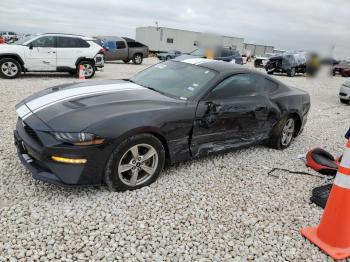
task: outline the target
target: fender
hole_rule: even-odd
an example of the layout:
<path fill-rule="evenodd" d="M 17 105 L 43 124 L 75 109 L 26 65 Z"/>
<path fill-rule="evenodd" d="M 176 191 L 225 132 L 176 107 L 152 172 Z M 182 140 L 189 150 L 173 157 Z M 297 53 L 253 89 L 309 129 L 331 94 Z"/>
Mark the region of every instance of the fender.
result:
<path fill-rule="evenodd" d="M 24 66 L 24 62 L 22 58 L 17 54 L 13 53 L 4 53 L 0 54 L 0 59 L 5 58 L 11 58 L 15 59 L 19 62 L 22 67 L 23 70 Z"/>
<path fill-rule="evenodd" d="M 85 60 L 88 61 L 92 62 L 94 66 L 95 64 L 95 60 L 92 58 L 80 57 L 76 60 L 75 65 L 76 67 L 80 62 Z"/>

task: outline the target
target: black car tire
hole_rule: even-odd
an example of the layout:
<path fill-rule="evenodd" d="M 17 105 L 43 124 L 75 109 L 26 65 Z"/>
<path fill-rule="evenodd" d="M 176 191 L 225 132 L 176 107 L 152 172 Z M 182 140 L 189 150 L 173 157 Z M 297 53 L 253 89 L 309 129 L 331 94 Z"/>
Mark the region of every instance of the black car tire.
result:
<path fill-rule="evenodd" d="M 344 104 L 349 104 L 350 102 L 349 100 L 344 99 L 340 99 L 340 102 Z"/>
<path fill-rule="evenodd" d="M 270 138 L 268 142 L 268 145 L 272 148 L 282 150 L 290 146 L 294 138 L 296 130 L 296 122 L 294 117 L 292 116 L 288 116 L 283 118 L 275 125 L 275 126 L 271 132 Z M 286 144 L 282 144 L 282 140 L 284 129 L 289 120 L 292 120 L 294 124 L 294 128 L 293 128 L 291 140 Z"/>
<path fill-rule="evenodd" d="M 158 177 L 164 166 L 165 160 L 165 151 L 163 146 L 161 142 L 154 136 L 150 134 L 141 134 L 130 137 L 119 144 L 115 149 L 111 155 L 106 166 L 105 171 L 104 180 L 110 190 L 115 191 L 119 191 L 134 190 L 152 184 Z M 120 178 L 119 173 L 119 164 L 124 156 L 130 149 L 137 145 L 148 145 L 152 147 L 156 151 L 157 155 L 157 164 L 155 172 L 143 183 L 133 186 L 127 184 Z"/>
<path fill-rule="evenodd" d="M 12 58 L 5 58 L 0 60 L 0 76 L 4 78 L 10 79 L 14 79 L 18 77 L 21 73 L 22 69 L 21 70 L 21 66 L 18 61 Z M 13 68 L 13 70 L 16 70 L 16 72 L 10 71 L 10 73 L 3 71 L 3 67 L 6 67 L 7 64 Z"/>
<path fill-rule="evenodd" d="M 292 68 L 287 70 L 287 75 L 290 77 L 294 77 L 296 73 L 296 69 L 294 67 Z"/>
<path fill-rule="evenodd" d="M 142 64 L 143 59 L 143 55 L 141 54 L 135 54 L 133 58 L 133 60 L 132 58 L 134 64 Z"/>
<path fill-rule="evenodd" d="M 130 61 L 130 59 L 126 59 L 122 61 L 125 63 L 129 63 Z"/>
<path fill-rule="evenodd" d="M 92 78 L 95 74 L 96 69 L 94 65 L 91 61 L 83 60 L 85 61 L 81 61 L 77 66 L 77 74 L 79 74 L 80 66 L 81 65 L 85 66 L 84 67 L 89 69 L 91 73 L 87 75 L 85 75 L 86 80 L 87 79 Z"/>

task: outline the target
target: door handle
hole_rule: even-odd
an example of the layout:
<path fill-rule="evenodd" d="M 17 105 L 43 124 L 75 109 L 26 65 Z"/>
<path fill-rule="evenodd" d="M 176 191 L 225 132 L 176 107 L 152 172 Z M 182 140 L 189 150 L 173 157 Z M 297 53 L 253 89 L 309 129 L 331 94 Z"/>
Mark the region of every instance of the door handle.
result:
<path fill-rule="evenodd" d="M 57 53 L 54 51 L 50 51 L 47 53 Z"/>

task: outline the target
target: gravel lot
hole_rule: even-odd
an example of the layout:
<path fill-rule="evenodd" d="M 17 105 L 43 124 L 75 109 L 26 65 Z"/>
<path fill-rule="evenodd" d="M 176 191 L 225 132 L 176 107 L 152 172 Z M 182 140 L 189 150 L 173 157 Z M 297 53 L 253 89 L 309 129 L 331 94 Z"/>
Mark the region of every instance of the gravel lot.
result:
<path fill-rule="evenodd" d="M 17 158 L 12 135 L 17 117 L 13 106 L 32 93 L 54 85 L 77 81 L 74 77 L 63 74 L 44 75 L 40 74 L 28 74 L 16 80 L 0 80 L 1 141 L 0 146 L 0 261 L 66 260 L 151 261 L 244 261 L 248 260 L 275 261 L 297 260 L 324 261 L 328 257 L 299 235 L 299 228 L 317 224 L 323 210 L 309 203 L 311 189 L 326 182 L 322 178 L 291 174 L 277 171 L 273 176 L 266 175 L 268 171 L 275 167 L 311 172 L 296 156 L 316 146 L 322 146 L 336 155 L 342 152 L 345 141 L 343 137 L 349 125 L 350 107 L 340 104 L 337 94 L 344 78 L 323 76 L 316 78 L 275 76 L 286 83 L 303 89 L 311 93 L 312 107 L 305 130 L 287 150 L 279 151 L 260 146 L 239 150 L 222 155 L 216 155 L 170 167 L 164 171 L 158 181 L 150 186 L 136 191 L 120 193 L 108 191 L 106 187 L 86 188 L 63 188 L 34 181 Z M 104 72 L 96 72 L 96 79 L 125 78 L 157 61 L 149 57 L 142 66 L 118 63 L 107 64 Z"/>

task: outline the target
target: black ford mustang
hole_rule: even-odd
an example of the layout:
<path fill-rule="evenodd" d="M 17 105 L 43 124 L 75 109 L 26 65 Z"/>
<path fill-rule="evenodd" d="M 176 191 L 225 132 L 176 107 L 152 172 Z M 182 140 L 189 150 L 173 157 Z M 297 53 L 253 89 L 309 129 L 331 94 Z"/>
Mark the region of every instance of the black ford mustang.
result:
<path fill-rule="evenodd" d="M 95 185 L 106 183 L 112 190 L 129 190 L 148 185 L 155 181 L 166 163 L 174 163 L 213 152 L 217 152 L 259 143 L 265 143 L 276 149 L 283 149 L 289 146 L 292 141 L 302 130 L 305 124 L 310 106 L 310 98 L 306 92 L 290 87 L 266 75 L 229 63 L 198 58 L 169 61 L 155 65 L 139 73 L 127 80 L 112 80 L 96 82 L 86 82 L 57 86 L 44 90 L 29 97 L 17 105 L 18 121 L 14 134 L 19 156 L 23 163 L 32 173 L 34 178 L 47 182 L 64 185 Z"/>

